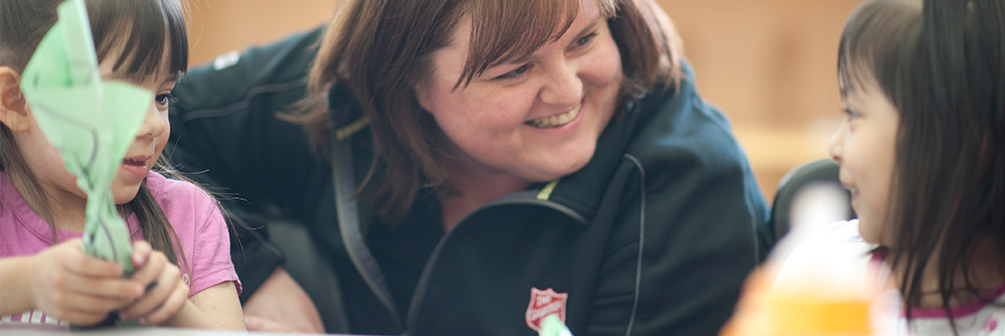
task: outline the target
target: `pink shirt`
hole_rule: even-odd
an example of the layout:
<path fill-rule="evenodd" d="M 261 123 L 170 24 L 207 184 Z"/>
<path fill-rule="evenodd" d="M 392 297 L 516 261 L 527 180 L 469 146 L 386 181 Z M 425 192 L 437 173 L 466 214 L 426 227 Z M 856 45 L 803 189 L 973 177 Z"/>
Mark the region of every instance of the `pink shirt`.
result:
<path fill-rule="evenodd" d="M 207 288 L 232 280 L 240 293 L 241 286 L 231 261 L 229 229 L 215 201 L 199 187 L 187 182 L 167 179 L 158 173 L 149 172 L 146 179 L 146 185 L 172 225 L 181 246 L 181 252 L 176 248 L 183 279 L 190 288 L 190 296 Z M 53 245 L 51 226 L 33 212 L 14 187 L 5 172 L 0 171 L 0 258 L 35 254 Z M 1 321 L 48 323 L 56 323 L 53 318 L 34 316 L 40 312 L 25 313 L 23 318 L 17 315 L 3 317 Z M 126 220 L 133 241 L 142 240 L 143 236 L 135 215 L 131 215 Z M 58 242 L 81 237 L 83 233 L 57 229 Z M 182 251 L 188 264 L 186 268 L 181 256 Z"/>

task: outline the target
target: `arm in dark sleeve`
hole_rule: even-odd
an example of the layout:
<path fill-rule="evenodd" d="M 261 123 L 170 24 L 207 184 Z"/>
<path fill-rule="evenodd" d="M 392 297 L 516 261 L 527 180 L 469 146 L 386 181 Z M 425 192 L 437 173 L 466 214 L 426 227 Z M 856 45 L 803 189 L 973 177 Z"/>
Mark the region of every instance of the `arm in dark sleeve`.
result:
<path fill-rule="evenodd" d="M 715 335 L 732 313 L 744 280 L 760 259 L 760 243 L 757 235 L 767 222 L 767 210 L 745 156 L 733 137 L 724 118 L 685 88 L 681 93 L 686 99 L 672 99 L 665 107 L 679 112 L 666 113 L 669 118 L 658 118 L 647 127 L 648 136 L 659 140 L 630 148 L 629 154 L 639 174 L 625 185 L 626 195 L 634 195 L 625 202 L 623 223 L 614 234 L 638 243 L 614 246 L 604 262 L 588 334 L 629 335 Z"/>
<path fill-rule="evenodd" d="M 647 230 L 644 242 L 638 314 L 635 318 L 637 334 L 646 335 L 669 331 L 674 334 L 703 335 L 715 335 L 732 313 L 747 274 L 756 266 L 760 256 L 756 228 L 766 222 L 766 209 L 759 192 L 753 194 L 743 186 L 754 181 L 754 176 L 737 162 L 707 162 L 718 166 L 701 168 L 697 165 L 691 167 L 690 181 L 673 186 L 649 197 L 647 206 Z"/>
<path fill-rule="evenodd" d="M 316 180 L 326 178 L 330 171 L 322 158 L 314 154 L 301 127 L 276 117 L 278 113 L 291 113 L 297 102 L 304 98 L 307 70 L 316 53 L 316 43 L 322 31 L 318 29 L 295 35 L 266 46 L 250 48 L 241 53 L 221 56 L 215 62 L 191 69 L 177 84 L 172 93 L 179 101 L 170 107 L 171 145 L 164 152 L 166 157 L 176 163 L 179 170 L 217 194 L 236 230 L 232 244 L 233 261 L 244 286 L 242 301 L 252 294 L 257 287 L 283 261 L 282 253 L 269 243 L 265 227 L 270 218 L 304 223 L 311 219 L 320 189 Z"/>

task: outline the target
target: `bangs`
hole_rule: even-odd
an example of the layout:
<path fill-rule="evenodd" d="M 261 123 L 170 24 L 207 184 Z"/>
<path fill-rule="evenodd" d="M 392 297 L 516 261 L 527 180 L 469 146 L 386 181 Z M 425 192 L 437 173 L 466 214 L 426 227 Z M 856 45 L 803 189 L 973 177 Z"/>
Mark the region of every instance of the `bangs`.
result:
<path fill-rule="evenodd" d="M 91 0 L 88 7 L 98 60 L 103 63 L 117 46 L 122 46 L 121 54 L 114 61 L 113 71 L 123 71 L 136 80 L 158 74 L 164 67 L 165 58 L 169 63 L 168 68 L 170 74 L 179 74 L 187 71 L 188 59 L 188 42 L 183 9 L 179 1 L 173 0 Z M 165 57 L 165 48 L 169 48 L 168 53 Z"/>
<path fill-rule="evenodd" d="M 866 85 L 876 85 L 889 97 L 894 97 L 890 83 L 898 77 L 895 73 L 901 60 L 899 50 L 904 47 L 905 38 L 911 29 L 920 27 L 921 2 L 913 0 L 878 0 L 865 3 L 857 8 L 850 16 L 841 37 L 838 56 L 838 68 L 839 86 L 842 98 Z"/>
<path fill-rule="evenodd" d="M 859 54 L 847 54 L 841 53 L 838 59 L 838 72 L 839 88 L 842 99 L 844 99 L 852 92 L 859 91 L 868 85 L 878 86 L 879 81 L 877 80 L 875 75 L 876 69 L 875 63 L 869 58 Z"/>
<path fill-rule="evenodd" d="M 543 45 L 557 40 L 570 28 L 578 13 L 581 0 L 492 0 L 472 2 L 469 9 L 472 23 L 468 57 L 462 73 L 455 87 L 468 83 L 474 76 L 479 75 L 491 66 L 527 58 Z M 617 8 L 616 0 L 596 0 L 602 17 L 610 18 L 615 15 Z"/>

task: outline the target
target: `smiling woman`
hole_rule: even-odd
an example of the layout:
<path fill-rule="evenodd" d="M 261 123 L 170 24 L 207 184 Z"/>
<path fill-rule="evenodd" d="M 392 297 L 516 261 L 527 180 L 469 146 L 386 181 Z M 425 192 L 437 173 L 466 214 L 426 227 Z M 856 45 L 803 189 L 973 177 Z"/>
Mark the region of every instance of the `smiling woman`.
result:
<path fill-rule="evenodd" d="M 528 182 L 545 182 L 578 170 L 591 158 L 596 140 L 612 115 L 627 98 L 640 96 L 658 82 L 665 86 L 676 77 L 678 37 L 662 10 L 653 2 L 569 1 L 534 1 L 511 7 L 502 2 L 433 1 L 433 5 L 421 2 L 398 6 L 364 6 L 337 14 L 322 45 L 311 76 L 311 90 L 317 102 L 334 82 L 347 85 L 359 99 L 378 136 L 377 149 L 385 154 L 373 159 L 389 161 L 371 195 L 383 200 L 379 214 L 399 221 L 409 210 L 417 192 L 424 186 L 438 187 L 440 194 L 462 186 L 463 181 L 447 181 L 447 175 L 464 174 L 472 180 L 498 181 L 480 197 L 482 203 L 527 186 Z M 328 109 L 323 107 L 302 118 L 318 146 L 327 146 Z M 360 19 L 364 16 L 387 17 L 396 15 L 424 16 L 400 22 Z M 394 38 L 390 42 L 368 46 L 372 34 Z M 585 118 L 570 118 L 578 105 L 586 108 Z M 554 128 L 564 117 L 576 123 L 567 127 Z M 337 113 L 335 118 L 348 118 L 345 113 Z M 426 27 L 427 31 L 415 30 L 414 26 Z M 378 55 L 374 61 L 364 59 Z"/>
<path fill-rule="evenodd" d="M 206 175 L 255 204 L 276 204 L 271 215 L 302 221 L 338 276 L 338 313 L 345 317 L 345 325 L 327 325 L 328 331 L 373 334 L 534 334 L 545 316 L 557 314 L 576 335 L 625 334 L 714 334 L 732 311 L 743 279 L 770 247 L 765 205 L 746 161 L 723 115 L 697 94 L 690 67 L 680 59 L 678 38 L 666 13 L 650 0 L 527 0 L 514 7 L 511 0 L 357 1 L 345 1 L 325 30 L 297 36 L 265 48 L 250 50 L 229 68 L 193 70 L 174 92 L 182 101 L 173 111 L 179 148 L 194 158 L 185 164 L 189 170 L 209 169 Z M 275 112 L 305 96 L 305 113 L 277 116 Z M 247 87 L 227 88 L 234 76 L 263 79 Z M 307 92 L 296 86 L 309 65 Z M 251 219 L 270 210 L 251 206 Z M 309 46 L 320 40 L 316 58 Z M 299 123 L 304 129 L 291 128 L 287 121 Z M 222 103 L 218 97 L 240 97 Z"/>
<path fill-rule="evenodd" d="M 607 18 L 598 11 L 597 4 L 587 2 L 565 33 L 515 62 L 495 62 L 481 73 L 465 76 L 464 60 L 470 53 L 471 17 L 464 17 L 455 30 L 450 45 L 430 54 L 432 72 L 416 84 L 415 91 L 419 105 L 431 115 L 448 140 L 444 149 L 445 158 L 439 160 L 450 178 L 446 181 L 461 195 L 468 195 L 488 201 L 527 187 L 534 182 L 547 182 L 575 172 L 587 164 L 595 151 L 597 139 L 612 117 L 619 99 L 622 79 L 620 56 L 606 23 Z M 448 197 L 444 200 L 443 225 L 448 229 L 470 210 L 450 202 L 458 198 Z"/>

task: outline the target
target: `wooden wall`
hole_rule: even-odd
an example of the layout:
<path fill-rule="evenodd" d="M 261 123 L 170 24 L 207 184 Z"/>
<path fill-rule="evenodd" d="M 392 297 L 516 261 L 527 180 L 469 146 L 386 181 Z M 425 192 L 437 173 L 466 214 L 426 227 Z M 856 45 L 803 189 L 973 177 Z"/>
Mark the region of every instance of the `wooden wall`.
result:
<path fill-rule="evenodd" d="M 746 150 L 762 189 L 768 197 L 772 197 L 778 182 L 786 171 L 802 163 L 827 157 L 826 147 L 842 116 L 836 72 L 838 42 L 845 18 L 860 0 L 657 0 L 674 20 L 685 43 L 685 56 L 694 64 L 697 84 L 705 99 L 718 105 L 729 115 L 738 138 Z"/>
<path fill-rule="evenodd" d="M 191 16 L 189 20 L 190 62 L 196 64 L 208 61 L 223 53 L 242 49 L 248 45 L 266 43 L 283 37 L 295 32 L 312 28 L 321 25 L 330 18 L 336 5 L 336 0 L 189 0 Z"/>
<path fill-rule="evenodd" d="M 657 0 L 675 21 L 685 44 L 685 54 L 695 68 L 698 86 L 705 99 L 721 107 L 731 119 L 738 138 L 747 152 L 762 189 L 769 198 L 773 196 L 776 185 L 785 172 L 801 163 L 826 157 L 826 146 L 841 117 L 836 75 L 837 44 L 844 20 L 859 0 Z M 294 32 L 320 25 L 329 18 L 336 5 L 335 0 L 193 0 L 190 38 L 192 63 L 200 63 L 213 59 L 216 55 L 277 39 Z"/>

